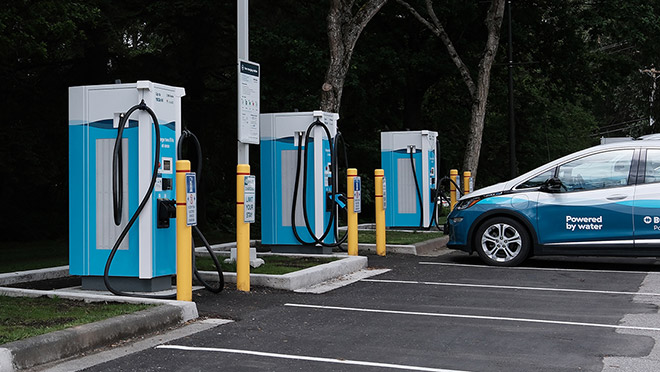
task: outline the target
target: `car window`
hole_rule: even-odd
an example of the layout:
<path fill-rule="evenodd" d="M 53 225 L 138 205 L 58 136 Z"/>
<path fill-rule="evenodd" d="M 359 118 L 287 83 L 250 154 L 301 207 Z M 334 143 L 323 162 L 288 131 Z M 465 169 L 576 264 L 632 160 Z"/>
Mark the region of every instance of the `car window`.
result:
<path fill-rule="evenodd" d="M 584 157 L 562 165 L 559 168 L 558 175 L 564 187 L 562 191 L 566 192 L 588 190 L 602 189 L 627 185 L 633 156 L 634 150 L 630 149 L 624 149 L 599 153 Z"/>
<path fill-rule="evenodd" d="M 646 154 L 645 173 L 644 183 L 655 183 L 660 182 L 660 149 L 648 149 Z"/>
<path fill-rule="evenodd" d="M 542 185 L 549 179 L 553 177 L 554 175 L 555 168 L 554 168 L 535 176 L 525 181 L 516 187 L 516 189 L 536 188 Z"/>

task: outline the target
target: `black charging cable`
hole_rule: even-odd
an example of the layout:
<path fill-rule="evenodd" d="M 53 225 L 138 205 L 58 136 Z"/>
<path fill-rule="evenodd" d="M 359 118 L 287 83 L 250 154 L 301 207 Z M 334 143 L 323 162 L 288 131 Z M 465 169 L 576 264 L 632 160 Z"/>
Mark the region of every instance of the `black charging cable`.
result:
<path fill-rule="evenodd" d="M 122 242 L 150 199 L 152 193 L 157 179 L 160 155 L 160 126 L 157 118 L 154 112 L 142 100 L 139 104 L 132 107 L 124 114 L 120 117 L 118 131 L 113 151 L 112 183 L 113 189 L 113 207 L 115 220 L 115 224 L 119 226 L 121 224 L 123 187 L 123 179 L 122 175 L 123 171 L 122 156 L 122 137 L 125 125 L 132 113 L 138 110 L 146 111 L 151 116 L 155 130 L 156 140 L 154 164 L 150 185 L 146 193 L 142 198 L 138 207 L 127 224 L 121 232 L 109 254 L 105 267 L 103 277 L 106 288 L 112 293 L 119 296 L 138 297 L 143 297 L 159 299 L 169 299 L 176 298 L 176 294 L 170 295 L 139 295 L 123 292 L 116 289 L 111 285 L 109 278 L 109 270 L 114 257 Z"/>
<path fill-rule="evenodd" d="M 217 288 L 213 287 L 202 278 L 196 266 L 196 256 L 194 246 L 192 252 L 192 257 L 193 271 L 196 278 L 205 288 L 213 293 L 218 293 L 222 291 L 224 287 L 224 276 L 221 265 L 207 240 L 197 225 L 191 226 L 206 248 L 215 266 L 219 276 L 219 284 Z M 177 145 L 177 157 L 180 161 L 182 158 L 182 150 L 183 140 L 187 138 L 192 139 L 196 149 L 197 157 L 197 161 L 195 171 L 196 175 L 196 189 L 199 190 L 197 187 L 201 182 L 202 163 L 203 159 L 201 145 L 197 137 L 193 133 L 186 129 L 183 129 Z"/>
<path fill-rule="evenodd" d="M 327 243 L 323 241 L 329 234 L 333 224 L 336 220 L 337 202 L 335 198 L 338 194 L 337 189 L 337 179 L 338 175 L 336 141 L 334 141 L 327 126 L 318 119 L 309 125 L 304 136 L 298 132 L 298 147 L 295 179 L 291 212 L 291 224 L 293 233 L 296 239 L 303 245 L 320 245 L 326 247 L 340 247 L 347 239 L 347 233 L 339 239 L 335 230 L 335 243 Z M 311 227 L 308 216 L 307 209 L 307 182 L 308 156 L 309 140 L 311 136 L 311 130 L 318 126 L 324 130 L 329 142 L 331 157 L 331 170 L 333 173 L 333 181 L 331 185 L 331 214 L 328 222 L 321 237 L 317 237 Z M 300 176 L 301 160 L 304 159 L 303 164 L 304 173 L 303 180 L 303 194 L 302 198 L 303 216 L 306 228 L 313 240 L 313 242 L 304 241 L 299 235 L 296 228 L 296 215 Z M 303 137 L 304 139 L 304 155 L 302 154 L 303 148 Z"/>

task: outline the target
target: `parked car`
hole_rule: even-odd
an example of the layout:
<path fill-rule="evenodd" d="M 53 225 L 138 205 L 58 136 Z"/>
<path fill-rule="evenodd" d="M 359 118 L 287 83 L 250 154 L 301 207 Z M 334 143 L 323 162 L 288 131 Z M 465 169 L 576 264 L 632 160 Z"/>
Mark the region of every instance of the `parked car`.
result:
<path fill-rule="evenodd" d="M 476 251 L 484 262 L 490 265 L 516 266 L 532 255 L 660 256 L 660 140 L 651 136 L 644 140 L 632 140 L 596 146 L 565 156 L 508 181 L 477 190 L 460 198 L 447 220 L 445 230 L 450 236 L 448 247 L 472 253 Z"/>

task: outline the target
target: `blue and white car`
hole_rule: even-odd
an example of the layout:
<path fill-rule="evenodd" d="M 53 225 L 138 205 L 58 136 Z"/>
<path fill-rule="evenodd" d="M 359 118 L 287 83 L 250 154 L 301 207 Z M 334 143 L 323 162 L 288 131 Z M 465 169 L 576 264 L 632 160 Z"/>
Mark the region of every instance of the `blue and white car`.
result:
<path fill-rule="evenodd" d="M 533 255 L 660 256 L 660 140 L 651 138 L 646 140 L 633 140 L 597 146 L 565 156 L 508 181 L 477 190 L 460 198 L 453 211 L 449 214 L 445 230 L 450 236 L 448 247 L 472 253 L 476 251 L 486 264 L 501 266 L 516 266 Z"/>

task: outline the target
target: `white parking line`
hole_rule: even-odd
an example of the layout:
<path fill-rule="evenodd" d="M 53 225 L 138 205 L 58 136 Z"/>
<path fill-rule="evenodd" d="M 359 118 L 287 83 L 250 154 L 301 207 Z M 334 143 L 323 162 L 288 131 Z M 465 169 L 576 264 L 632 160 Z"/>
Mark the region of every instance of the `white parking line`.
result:
<path fill-rule="evenodd" d="M 484 320 L 505 321 L 531 323 L 549 324 L 588 327 L 592 327 L 618 329 L 643 330 L 650 331 L 660 331 L 660 328 L 617 325 L 607 324 L 549 320 L 505 317 L 471 315 L 459 314 L 437 313 L 392 310 L 340 307 L 319 305 L 299 304 L 294 304 L 288 303 L 283 306 L 328 310 L 350 311 L 357 312 L 377 313 L 402 315 L 425 316 L 450 318 L 473 319 Z"/>
<path fill-rule="evenodd" d="M 363 279 L 360 281 L 369 282 L 384 283 L 407 284 L 417 284 L 442 286 L 465 287 L 479 288 L 502 289 L 525 290 L 561 292 L 587 293 L 596 294 L 619 295 L 630 295 L 653 296 L 660 296 L 660 293 L 629 292 L 619 291 L 608 291 L 598 290 L 576 289 L 556 288 L 540 287 L 512 286 L 493 285 L 457 283 L 437 282 L 415 281 L 391 280 L 367 279 Z"/>
<path fill-rule="evenodd" d="M 351 365 L 355 365 L 382 368 L 418 371 L 441 372 L 467 372 L 463 371 L 416 366 L 396 364 L 372 362 L 332 358 L 327 358 L 299 355 L 285 354 L 226 348 L 193 347 L 178 345 L 161 345 L 156 347 L 158 349 L 170 349 L 188 351 L 194 351 L 217 352 L 249 355 L 276 358 L 308 361 Z"/>
<path fill-rule="evenodd" d="M 656 274 L 660 274 L 660 272 L 632 271 L 614 270 L 580 269 L 556 268 L 523 267 L 506 267 L 494 266 L 480 265 L 460 264 L 454 263 L 432 262 L 419 262 L 419 264 L 424 265 L 454 266 L 475 268 L 492 269 L 521 270 L 557 271 L 582 272 L 605 273 L 637 274 L 647 274 L 651 275 Z M 658 268 L 660 269 L 660 265 Z"/>

